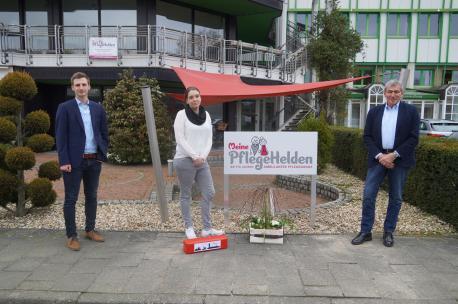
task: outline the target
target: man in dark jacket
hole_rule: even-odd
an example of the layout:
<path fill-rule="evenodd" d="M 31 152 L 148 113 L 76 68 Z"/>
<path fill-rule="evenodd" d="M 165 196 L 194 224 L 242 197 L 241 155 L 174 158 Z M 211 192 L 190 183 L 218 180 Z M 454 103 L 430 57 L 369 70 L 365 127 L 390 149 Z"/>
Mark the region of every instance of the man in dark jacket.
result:
<path fill-rule="evenodd" d="M 64 214 L 67 238 L 67 247 L 72 250 L 80 250 L 80 244 L 77 236 L 75 220 L 75 207 L 80 188 L 81 180 L 83 181 L 85 198 L 85 213 L 86 217 L 85 236 L 92 241 L 104 242 L 104 238 L 95 230 L 95 225 L 97 206 L 97 192 L 101 167 L 101 162 L 107 160 L 108 136 L 106 113 L 101 105 L 88 99 L 90 88 L 90 79 L 85 73 L 77 72 L 71 78 L 71 88 L 75 94 L 75 98 L 60 104 L 56 115 L 56 143 L 59 159 L 60 169 L 63 173 L 65 191 Z"/>
<path fill-rule="evenodd" d="M 357 245 L 372 240 L 372 231 L 375 215 L 375 206 L 378 190 L 386 175 L 388 175 L 389 187 L 389 200 L 384 225 L 383 244 L 388 247 L 393 246 L 394 242 L 393 234 L 395 230 L 402 201 L 402 194 L 408 171 L 415 163 L 415 148 L 418 143 L 419 135 L 419 116 L 415 107 L 402 101 L 403 91 L 401 83 L 396 80 L 391 80 L 385 86 L 384 95 L 387 103 L 372 108 L 368 113 L 364 133 L 364 142 L 368 151 L 368 168 L 364 191 L 362 206 L 362 212 L 361 229 L 358 235 L 352 240 L 352 244 Z"/>

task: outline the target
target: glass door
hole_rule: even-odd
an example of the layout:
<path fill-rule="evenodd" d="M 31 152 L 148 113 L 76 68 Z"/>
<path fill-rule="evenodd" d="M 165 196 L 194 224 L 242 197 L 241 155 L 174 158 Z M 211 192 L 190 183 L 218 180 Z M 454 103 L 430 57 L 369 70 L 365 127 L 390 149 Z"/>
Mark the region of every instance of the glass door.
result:
<path fill-rule="evenodd" d="M 240 126 L 239 130 L 244 131 L 254 131 L 259 130 L 258 119 L 257 119 L 259 111 L 258 109 L 259 105 L 259 101 L 251 100 L 244 100 L 240 101 L 240 105 L 238 113 L 240 118 Z"/>

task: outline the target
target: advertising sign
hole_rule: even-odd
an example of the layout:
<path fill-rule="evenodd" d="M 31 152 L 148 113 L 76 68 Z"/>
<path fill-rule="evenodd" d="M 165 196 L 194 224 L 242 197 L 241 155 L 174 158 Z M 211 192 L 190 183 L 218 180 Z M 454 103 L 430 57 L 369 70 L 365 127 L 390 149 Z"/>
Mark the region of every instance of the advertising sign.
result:
<path fill-rule="evenodd" d="M 116 37 L 89 37 L 89 57 L 92 59 L 118 59 L 118 41 Z"/>
<path fill-rule="evenodd" d="M 317 132 L 224 132 L 224 174 L 230 174 L 271 175 L 281 174 L 285 175 L 317 175 L 317 152 L 318 136 Z"/>

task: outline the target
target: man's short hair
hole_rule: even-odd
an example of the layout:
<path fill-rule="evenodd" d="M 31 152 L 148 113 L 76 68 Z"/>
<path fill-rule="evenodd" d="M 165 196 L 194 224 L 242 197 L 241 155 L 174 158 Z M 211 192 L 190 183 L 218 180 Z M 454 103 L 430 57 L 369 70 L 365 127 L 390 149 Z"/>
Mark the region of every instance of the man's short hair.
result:
<path fill-rule="evenodd" d="M 395 86 L 399 86 L 402 92 L 404 93 L 404 90 L 402 85 L 400 81 L 396 79 L 391 79 L 393 80 L 389 80 L 385 85 L 384 91 L 386 92 L 387 89 Z"/>
<path fill-rule="evenodd" d="M 71 78 L 71 85 L 73 85 L 74 80 L 77 79 L 86 78 L 89 85 L 90 85 L 90 79 L 87 74 L 86 74 L 82 72 L 77 72 L 73 74 Z"/>

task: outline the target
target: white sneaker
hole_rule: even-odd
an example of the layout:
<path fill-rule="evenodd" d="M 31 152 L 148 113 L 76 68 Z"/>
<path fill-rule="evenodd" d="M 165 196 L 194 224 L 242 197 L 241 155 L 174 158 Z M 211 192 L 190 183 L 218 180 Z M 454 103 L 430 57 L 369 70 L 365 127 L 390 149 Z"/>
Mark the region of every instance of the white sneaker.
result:
<path fill-rule="evenodd" d="M 193 227 L 188 227 L 190 228 L 186 228 L 185 233 L 185 234 L 188 240 L 189 239 L 195 239 L 196 237 L 196 235 L 194 231 Z"/>
<path fill-rule="evenodd" d="M 219 230 L 211 228 L 212 229 L 204 229 L 201 231 L 201 235 L 202 237 L 215 236 L 223 235 L 224 233 L 224 231 L 223 230 Z"/>

